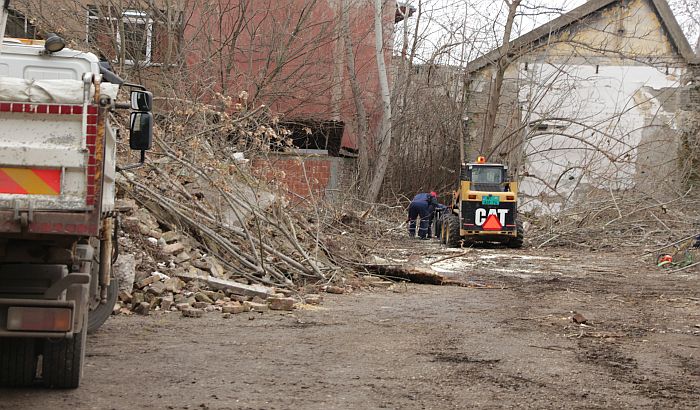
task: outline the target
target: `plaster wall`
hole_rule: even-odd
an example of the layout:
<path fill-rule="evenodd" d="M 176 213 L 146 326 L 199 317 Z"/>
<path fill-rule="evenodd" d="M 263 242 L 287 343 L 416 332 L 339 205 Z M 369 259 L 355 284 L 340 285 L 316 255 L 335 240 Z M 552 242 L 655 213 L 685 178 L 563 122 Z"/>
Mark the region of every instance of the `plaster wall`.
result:
<path fill-rule="evenodd" d="M 507 68 L 496 121 L 493 146 L 487 151 L 480 146 L 495 66 L 491 64 L 471 73 L 469 102 L 468 159 L 480 154 L 489 154 L 492 161 L 507 163 L 522 176 L 523 208 L 541 212 L 555 212 L 573 203 L 592 190 L 646 190 L 675 188 L 679 138 L 676 121 L 678 106 L 677 92 L 687 68 L 649 0 L 633 0 L 628 2 L 618 2 L 540 40 L 518 50 Z"/>
<path fill-rule="evenodd" d="M 670 183 L 674 173 L 679 140 L 675 131 L 675 100 L 673 91 L 678 87 L 681 70 L 677 69 L 667 74 L 652 67 L 636 66 L 614 66 L 596 67 L 576 65 L 558 66 L 543 64 L 528 67 L 528 79 L 519 93 L 521 105 L 531 108 L 524 110 L 522 120 L 526 124 L 523 148 L 525 159 L 521 169 L 522 178 L 523 209 L 541 212 L 556 212 L 593 190 L 613 191 L 658 189 Z"/>

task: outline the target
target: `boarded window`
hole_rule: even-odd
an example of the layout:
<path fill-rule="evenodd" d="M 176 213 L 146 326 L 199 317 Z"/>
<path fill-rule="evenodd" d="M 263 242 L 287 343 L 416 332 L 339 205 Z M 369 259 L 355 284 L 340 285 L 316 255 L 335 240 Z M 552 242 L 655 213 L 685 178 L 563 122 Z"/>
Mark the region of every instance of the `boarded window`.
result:
<path fill-rule="evenodd" d="M 295 147 L 299 149 L 310 150 L 326 150 L 330 156 L 339 156 L 342 138 L 344 130 L 344 123 L 341 121 L 296 120 L 280 123 L 280 126 L 291 131 L 290 137 Z"/>

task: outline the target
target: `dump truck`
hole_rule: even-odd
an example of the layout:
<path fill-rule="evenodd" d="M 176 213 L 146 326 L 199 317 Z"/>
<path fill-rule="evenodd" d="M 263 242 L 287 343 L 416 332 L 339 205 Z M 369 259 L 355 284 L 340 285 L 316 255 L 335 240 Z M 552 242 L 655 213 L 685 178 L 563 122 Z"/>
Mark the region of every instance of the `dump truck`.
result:
<path fill-rule="evenodd" d="M 458 247 L 483 242 L 497 242 L 513 248 L 520 248 L 523 244 L 523 228 L 518 217 L 517 203 L 518 199 L 518 184 L 508 175 L 508 167 L 502 164 L 492 163 L 487 163 L 485 157 L 479 156 L 476 162 L 462 164 L 458 189 L 454 192 L 451 204 L 443 214 L 441 221 L 440 240 L 449 247 Z"/>
<path fill-rule="evenodd" d="M 65 48 L 65 42 L 58 36 L 51 34 L 43 41 L 0 39 L 0 386 L 25 386 L 38 384 L 53 388 L 75 388 L 79 386 L 84 364 L 87 332 L 97 329 L 112 312 L 119 291 L 110 271 L 116 254 L 117 216 L 114 210 L 118 130 L 109 123 L 115 109 L 130 109 L 129 147 L 140 152 L 140 162 L 122 168 L 132 168 L 142 164 L 151 145 L 152 123 L 152 95 L 141 86 L 126 83 L 103 66 L 94 54 Z M 129 87 L 131 101 L 124 103 L 116 101 L 120 87 Z"/>

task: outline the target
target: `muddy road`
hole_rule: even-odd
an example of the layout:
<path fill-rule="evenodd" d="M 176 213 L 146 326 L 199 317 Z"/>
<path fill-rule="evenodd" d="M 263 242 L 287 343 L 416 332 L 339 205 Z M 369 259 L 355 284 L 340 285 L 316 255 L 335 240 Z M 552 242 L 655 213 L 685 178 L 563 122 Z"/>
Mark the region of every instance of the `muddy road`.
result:
<path fill-rule="evenodd" d="M 84 386 L 74 391 L 0 390 L 0 409 L 450 409 L 450 408 L 696 408 L 700 406 L 700 272 L 694 269 L 671 274 L 661 272 L 635 254 L 583 253 L 569 250 L 443 250 L 430 243 L 433 255 L 424 259 L 428 262 L 452 256 L 432 266 L 445 273 L 489 288 L 395 285 L 390 289 L 355 289 L 350 295 L 326 295 L 323 305 L 285 313 L 241 313 L 224 320 L 219 312 L 208 313 L 200 319 L 183 318 L 177 313 L 112 318 L 90 339 Z M 397 249 L 396 256 L 429 255 L 431 250 Z M 572 321 L 573 311 L 586 317 L 586 327 Z"/>

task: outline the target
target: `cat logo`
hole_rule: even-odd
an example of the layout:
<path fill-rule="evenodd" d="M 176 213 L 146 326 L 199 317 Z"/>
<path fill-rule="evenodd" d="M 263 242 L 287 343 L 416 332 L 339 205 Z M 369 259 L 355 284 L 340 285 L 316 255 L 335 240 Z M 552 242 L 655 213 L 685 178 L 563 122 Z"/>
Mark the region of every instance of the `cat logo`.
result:
<path fill-rule="evenodd" d="M 484 228 L 488 230 L 500 230 L 506 223 L 506 217 L 509 212 L 509 209 L 493 209 L 487 210 L 483 208 L 477 208 L 475 214 L 475 224 Z M 494 229 L 493 222 L 497 222 L 501 225 Z M 486 226 L 487 221 L 490 223 Z"/>

